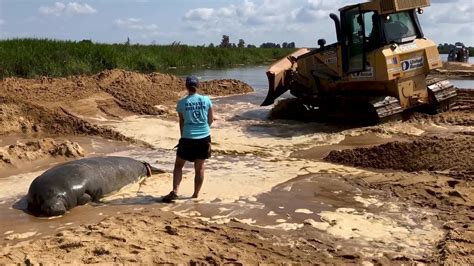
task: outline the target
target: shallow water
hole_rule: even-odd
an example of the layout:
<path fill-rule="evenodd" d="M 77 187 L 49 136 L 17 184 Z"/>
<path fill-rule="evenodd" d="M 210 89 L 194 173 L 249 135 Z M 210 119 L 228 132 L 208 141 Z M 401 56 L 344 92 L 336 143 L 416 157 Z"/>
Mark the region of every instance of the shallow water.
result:
<path fill-rule="evenodd" d="M 446 61 L 448 60 L 448 56 L 450 55 L 447 54 L 440 54 L 442 61 Z M 472 57 L 469 57 L 469 63 L 474 64 L 474 57 L 470 56 Z"/>
<path fill-rule="evenodd" d="M 450 80 L 450 81 L 455 87 L 460 88 L 474 89 L 474 80 Z"/>

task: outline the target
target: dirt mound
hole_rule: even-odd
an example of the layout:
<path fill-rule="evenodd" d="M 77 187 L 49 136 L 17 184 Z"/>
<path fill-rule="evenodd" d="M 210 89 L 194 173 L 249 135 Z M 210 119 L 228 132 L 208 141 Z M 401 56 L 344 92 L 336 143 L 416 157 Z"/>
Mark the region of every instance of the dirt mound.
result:
<path fill-rule="evenodd" d="M 428 123 L 441 124 L 446 124 L 460 126 L 474 126 L 474 112 L 463 112 L 456 111 L 452 112 L 447 112 L 435 115 L 432 115 L 417 113 L 411 116 L 409 122 L 419 123 L 423 124 Z"/>
<path fill-rule="evenodd" d="M 453 62 L 443 62 L 443 67 L 440 69 L 451 70 L 470 70 L 474 71 L 474 64 L 469 63 Z"/>
<path fill-rule="evenodd" d="M 436 170 L 447 170 L 447 169 L 474 174 L 474 136 L 452 136 L 447 138 L 433 137 L 422 137 L 412 142 L 393 142 L 369 148 L 360 148 L 348 150 L 336 151 L 332 151 L 325 159 L 326 161 L 359 167 L 363 167 L 381 169 L 399 169 L 407 171 Z"/>
<path fill-rule="evenodd" d="M 155 115 L 159 115 L 166 112 L 162 109 L 154 107 L 160 105 L 174 105 L 179 98 L 184 95 L 184 80 L 172 75 L 167 74 L 153 73 L 148 75 L 120 70 L 103 71 L 96 76 L 99 88 L 113 96 L 120 107 L 138 114 Z M 218 80 L 216 81 L 202 82 L 200 89 L 200 93 L 214 96 L 220 96 L 247 93 L 253 91 L 251 87 L 241 81 L 233 80 Z"/>
<path fill-rule="evenodd" d="M 474 78 L 474 65 L 469 63 L 449 62 L 443 62 L 443 67 L 439 69 L 437 69 L 431 72 L 431 75 L 442 77 L 446 77 L 464 79 L 469 79 Z"/>
<path fill-rule="evenodd" d="M 154 115 L 164 114 L 175 105 L 177 100 L 185 94 L 184 81 L 176 76 L 158 73 L 144 74 L 120 70 L 108 70 L 93 76 L 75 76 L 64 78 L 50 78 L 46 77 L 35 79 L 8 78 L 0 82 L 0 135 L 16 133 L 44 133 L 62 135 L 69 134 L 96 135 L 111 139 L 131 141 L 130 139 L 112 130 L 94 124 L 88 121 L 88 118 L 96 117 L 100 115 L 117 119 L 133 114 Z M 251 92 L 252 88 L 243 82 L 232 80 L 202 82 L 201 93 L 219 96 Z"/>
<path fill-rule="evenodd" d="M 73 76 L 65 78 L 52 78 L 44 77 L 36 79 L 8 78 L 1 82 L 0 91 L 1 95 L 13 97 L 25 102 L 38 104 L 47 107 L 62 107 L 66 109 L 73 108 L 77 105 L 84 104 L 85 99 L 92 99 L 96 102 L 110 98 L 121 108 L 136 114 L 159 115 L 165 112 L 161 109 L 154 106 L 159 105 L 173 105 L 185 92 L 184 81 L 176 76 L 158 73 L 144 74 L 116 69 L 104 71 L 94 76 Z M 253 91 L 251 87 L 241 81 L 233 80 L 216 80 L 218 81 L 202 82 L 201 93 L 213 96 L 219 96 L 246 93 Z M 103 104 L 97 104 L 94 108 Z"/>
<path fill-rule="evenodd" d="M 52 139 L 41 139 L 41 140 L 24 143 L 19 143 L 5 147 L 0 148 L 0 168 L 7 166 L 17 166 L 24 161 L 32 161 L 48 157 L 57 157 L 76 158 L 85 156 L 84 151 L 77 143 L 66 141 L 59 143 L 56 142 Z"/>
<path fill-rule="evenodd" d="M 204 94 L 215 96 L 221 96 L 241 94 L 252 92 L 253 90 L 249 85 L 240 81 L 231 79 L 224 80 L 215 80 L 206 82 L 202 82 L 200 89 Z"/>
<path fill-rule="evenodd" d="M 146 146 L 150 145 L 127 137 L 111 129 L 96 125 L 85 120 L 61 108 L 46 108 L 35 104 L 22 102 L 15 99 L 0 96 L 0 126 L 0 135 L 4 135 L 14 133 L 54 135 L 92 135 L 104 137 L 104 138 L 140 144 Z"/>
<path fill-rule="evenodd" d="M 184 84 L 182 80 L 175 76 L 163 74 L 155 73 L 149 75 L 119 70 L 112 70 L 110 71 L 105 71 L 95 76 L 99 88 L 103 91 L 108 93 L 114 97 L 117 104 L 124 109 L 138 114 L 155 115 L 163 114 L 163 111 L 154 107 L 155 105 L 166 104 L 179 99 L 179 94 L 182 90 Z"/>

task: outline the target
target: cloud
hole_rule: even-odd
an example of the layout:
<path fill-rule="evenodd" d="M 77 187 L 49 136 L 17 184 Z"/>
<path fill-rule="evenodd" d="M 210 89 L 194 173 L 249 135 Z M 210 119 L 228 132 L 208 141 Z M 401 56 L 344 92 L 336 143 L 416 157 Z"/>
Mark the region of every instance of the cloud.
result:
<path fill-rule="evenodd" d="M 0 20 L 0 26 L 6 23 L 5 22 L 5 21 L 1 19 Z"/>
<path fill-rule="evenodd" d="M 72 3 L 68 3 L 66 10 L 68 12 L 74 13 L 77 14 L 92 14 L 97 12 L 97 10 L 87 4 L 84 4 L 82 5 L 75 2 L 70 2 Z"/>
<path fill-rule="evenodd" d="M 48 16 L 58 16 L 66 14 L 76 14 L 81 15 L 88 14 L 92 14 L 97 12 L 98 11 L 91 6 L 87 4 L 81 4 L 74 2 L 70 2 L 66 4 L 61 2 L 56 2 L 51 6 L 41 6 L 38 10 L 41 15 Z"/>
<path fill-rule="evenodd" d="M 294 0 L 243 0 L 239 3 L 230 4 L 218 7 L 204 7 L 188 10 L 184 15 L 183 20 L 189 22 L 195 30 L 196 34 L 200 36 L 214 37 L 220 34 L 229 34 L 246 38 L 251 37 L 257 39 L 261 39 L 263 34 L 268 35 L 267 42 L 275 38 L 280 39 L 294 38 L 296 31 L 293 29 L 307 29 L 312 36 L 316 31 L 315 27 L 308 29 L 312 23 L 314 27 L 315 22 L 322 21 L 317 25 L 325 27 L 317 31 L 329 32 L 327 25 L 331 25 L 328 15 L 332 12 L 336 12 L 342 0 L 305 0 L 302 4 L 295 4 Z M 288 34 L 293 34 L 291 38 Z"/>
<path fill-rule="evenodd" d="M 135 33 L 139 33 L 140 37 L 144 39 L 151 37 L 157 36 L 162 34 L 158 31 L 159 27 L 155 24 L 145 24 L 141 19 L 135 18 L 127 18 L 125 19 L 118 19 L 115 21 L 115 25 L 120 29 L 130 31 Z"/>
<path fill-rule="evenodd" d="M 41 6 L 39 9 L 39 13 L 46 16 L 49 15 L 59 15 L 64 12 L 64 11 L 66 7 L 65 3 L 57 2 L 52 6 Z"/>
<path fill-rule="evenodd" d="M 447 1 L 440 0 L 432 2 L 432 7 L 426 10 L 426 14 L 421 16 L 423 20 L 428 21 L 429 24 L 471 24 L 471 26 L 474 21 L 474 1 L 465 1 L 461 0 L 453 1 Z"/>
<path fill-rule="evenodd" d="M 197 21 L 208 21 L 215 17 L 215 10 L 212 8 L 199 8 L 191 10 L 190 10 L 186 13 L 184 17 L 186 20 Z"/>
<path fill-rule="evenodd" d="M 324 0 L 308 0 L 300 7 L 298 7 L 288 0 L 281 0 L 277 1 L 265 0 L 258 3 L 248 0 L 244 0 L 241 4 L 237 5 L 233 4 L 219 8 L 212 8 L 204 7 L 188 10 L 184 16 L 184 20 L 189 21 L 200 21 L 205 22 L 210 21 L 227 23 L 231 21 L 236 21 L 243 25 L 268 25 L 274 23 L 306 23 L 313 22 L 319 19 L 326 18 L 330 12 L 335 12 L 342 3 L 338 0 L 334 1 Z"/>

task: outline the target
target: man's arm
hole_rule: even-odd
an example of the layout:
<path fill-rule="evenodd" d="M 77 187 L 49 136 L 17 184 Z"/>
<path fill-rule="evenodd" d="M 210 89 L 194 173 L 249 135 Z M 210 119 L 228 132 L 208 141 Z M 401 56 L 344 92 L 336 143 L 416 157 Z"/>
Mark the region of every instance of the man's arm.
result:
<path fill-rule="evenodd" d="M 213 107 L 209 108 L 208 113 L 208 122 L 209 126 L 211 126 L 214 120 L 213 108 L 211 108 Z"/>
<path fill-rule="evenodd" d="M 183 115 L 180 111 L 178 114 L 179 114 L 179 118 L 180 134 L 182 138 L 183 133 L 184 119 Z"/>

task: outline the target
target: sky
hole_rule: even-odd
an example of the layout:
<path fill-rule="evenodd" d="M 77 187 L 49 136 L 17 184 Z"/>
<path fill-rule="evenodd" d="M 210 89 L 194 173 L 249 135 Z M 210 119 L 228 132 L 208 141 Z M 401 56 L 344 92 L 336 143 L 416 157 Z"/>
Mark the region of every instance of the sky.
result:
<path fill-rule="evenodd" d="M 219 44 L 224 34 L 230 36 L 230 41 L 237 43 L 241 38 L 248 44 L 295 42 L 298 47 L 317 47 L 317 39 L 324 38 L 329 43 L 335 42 L 336 38 L 333 21 L 328 18 L 329 13 L 338 13 L 338 8 L 359 1 L 343 0 L 72 0 L 0 0 L 0 39 L 21 38 L 45 38 L 80 41 L 85 39 L 103 43 L 124 43 L 129 37 L 131 43 L 152 44 L 168 44 L 175 42 L 192 45 Z M 420 17 L 425 36 L 439 43 L 454 43 L 459 41 L 474 47 L 474 0 L 431 0 L 431 4 Z"/>

